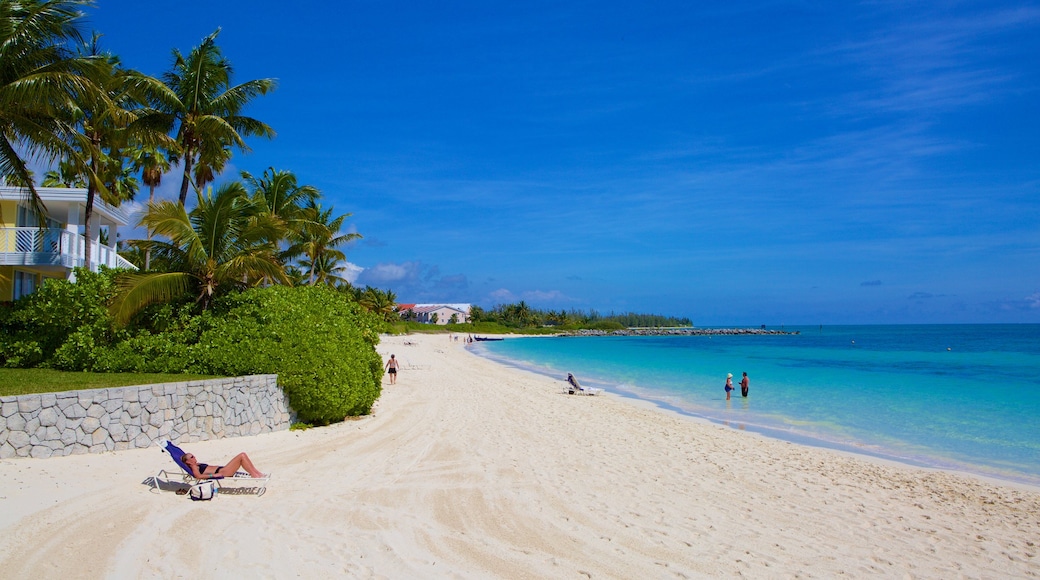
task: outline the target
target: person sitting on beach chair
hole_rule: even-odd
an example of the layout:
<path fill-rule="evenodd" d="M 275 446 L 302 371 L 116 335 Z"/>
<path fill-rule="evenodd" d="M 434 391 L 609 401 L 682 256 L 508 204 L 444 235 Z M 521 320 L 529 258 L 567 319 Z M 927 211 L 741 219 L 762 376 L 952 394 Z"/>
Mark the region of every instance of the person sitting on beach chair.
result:
<path fill-rule="evenodd" d="M 582 387 L 574 375 L 568 372 L 567 383 L 568 381 L 568 394 L 575 394 L 594 395 L 602 391 L 603 389 Z"/>
<path fill-rule="evenodd" d="M 238 454 L 226 464 L 222 466 L 199 463 L 192 453 L 185 453 L 181 458 L 182 463 L 191 471 L 192 476 L 199 480 L 222 477 L 233 477 L 241 469 L 245 470 L 252 478 L 261 479 L 267 477 L 257 469 L 245 452 Z"/>

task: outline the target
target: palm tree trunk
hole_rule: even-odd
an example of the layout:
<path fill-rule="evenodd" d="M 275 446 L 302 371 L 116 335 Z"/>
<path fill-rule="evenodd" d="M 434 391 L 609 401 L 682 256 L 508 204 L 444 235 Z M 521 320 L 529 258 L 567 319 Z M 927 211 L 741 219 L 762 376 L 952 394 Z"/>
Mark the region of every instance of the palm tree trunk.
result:
<path fill-rule="evenodd" d="M 97 191 L 96 181 L 99 169 L 99 163 L 96 156 L 92 155 L 90 161 L 90 166 L 92 175 L 88 176 L 87 191 L 87 196 L 84 219 L 84 229 L 85 249 L 84 264 L 87 270 L 91 271 L 91 261 L 92 239 L 91 223 L 94 211 L 94 204 Z"/>
<path fill-rule="evenodd" d="M 179 203 L 183 208 L 185 205 L 186 199 L 190 182 L 191 182 L 191 171 L 193 164 L 193 152 L 191 147 L 186 147 L 184 151 L 184 169 L 181 187 L 179 197 Z"/>
<path fill-rule="evenodd" d="M 150 270 L 150 244 L 146 246 L 145 257 L 144 270 L 146 271 Z M 153 204 L 154 200 L 155 185 L 150 185 L 149 208 Z M 146 239 L 150 242 L 152 238 L 152 233 L 151 228 L 146 228 Z"/>

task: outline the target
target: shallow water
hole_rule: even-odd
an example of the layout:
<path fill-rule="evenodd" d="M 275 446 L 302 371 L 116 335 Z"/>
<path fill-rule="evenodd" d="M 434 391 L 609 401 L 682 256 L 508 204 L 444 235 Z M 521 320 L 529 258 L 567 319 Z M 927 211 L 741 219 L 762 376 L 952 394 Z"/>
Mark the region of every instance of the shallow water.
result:
<path fill-rule="evenodd" d="M 476 344 L 477 353 L 564 379 L 571 371 L 583 381 L 625 395 L 647 399 L 692 415 L 781 438 L 864 453 L 926 466 L 958 470 L 1040 485 L 1040 325 L 901 325 L 895 326 L 787 327 L 798 335 L 519 338 Z M 743 399 L 737 389 L 731 401 L 725 400 L 724 380 L 732 372 L 737 386 L 743 371 L 750 377 L 750 395 Z"/>

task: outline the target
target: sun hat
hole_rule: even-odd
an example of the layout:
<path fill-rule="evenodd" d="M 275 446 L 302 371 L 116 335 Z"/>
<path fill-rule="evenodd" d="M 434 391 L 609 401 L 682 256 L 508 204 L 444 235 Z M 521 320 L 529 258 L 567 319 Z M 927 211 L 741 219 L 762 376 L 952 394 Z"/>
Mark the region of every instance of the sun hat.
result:
<path fill-rule="evenodd" d="M 728 373 L 727 376 L 727 378 L 731 378 L 733 377 L 732 373 Z"/>

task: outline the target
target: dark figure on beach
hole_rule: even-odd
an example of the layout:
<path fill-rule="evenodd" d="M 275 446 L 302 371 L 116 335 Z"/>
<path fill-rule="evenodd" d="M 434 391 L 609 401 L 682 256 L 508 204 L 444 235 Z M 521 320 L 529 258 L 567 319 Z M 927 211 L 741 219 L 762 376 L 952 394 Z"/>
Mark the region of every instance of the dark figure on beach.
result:
<path fill-rule="evenodd" d="M 237 455 L 225 465 L 222 466 L 199 463 L 192 453 L 186 453 L 181 457 L 181 461 L 191 470 L 193 476 L 199 479 L 208 479 L 214 477 L 232 477 L 240 468 L 246 471 L 254 478 L 263 478 L 265 475 L 258 470 L 244 451 Z"/>
<path fill-rule="evenodd" d="M 399 365 L 397 360 L 395 359 L 395 355 L 391 353 L 390 357 L 385 366 L 390 378 L 390 384 L 392 385 L 396 383 L 396 379 Z"/>
<path fill-rule="evenodd" d="M 732 374 L 728 372 L 725 385 L 726 400 L 731 400 L 731 393 L 734 389 L 732 381 Z"/>
<path fill-rule="evenodd" d="M 746 372 L 742 372 L 743 376 L 740 382 L 742 398 L 743 397 L 747 398 L 749 389 L 749 380 Z"/>

